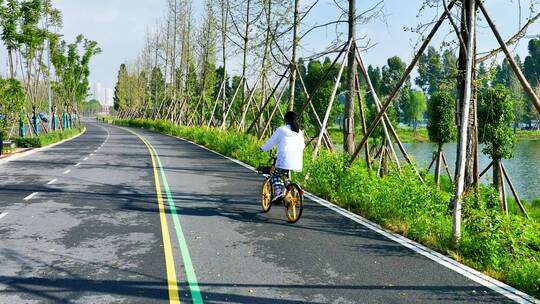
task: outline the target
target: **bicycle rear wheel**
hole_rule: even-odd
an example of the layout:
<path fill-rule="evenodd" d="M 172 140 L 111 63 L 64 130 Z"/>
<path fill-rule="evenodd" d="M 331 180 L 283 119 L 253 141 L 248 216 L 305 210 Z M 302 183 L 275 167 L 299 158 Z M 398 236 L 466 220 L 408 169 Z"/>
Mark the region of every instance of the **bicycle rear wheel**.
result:
<path fill-rule="evenodd" d="M 261 203 L 262 211 L 263 213 L 267 213 L 271 208 L 272 190 L 272 186 L 268 177 L 264 182 L 262 186 L 261 193 Z"/>
<path fill-rule="evenodd" d="M 285 210 L 287 219 L 290 223 L 294 223 L 298 221 L 302 215 L 303 209 L 303 196 L 302 191 L 299 185 L 292 183 L 287 186 L 287 193 L 285 199 Z"/>

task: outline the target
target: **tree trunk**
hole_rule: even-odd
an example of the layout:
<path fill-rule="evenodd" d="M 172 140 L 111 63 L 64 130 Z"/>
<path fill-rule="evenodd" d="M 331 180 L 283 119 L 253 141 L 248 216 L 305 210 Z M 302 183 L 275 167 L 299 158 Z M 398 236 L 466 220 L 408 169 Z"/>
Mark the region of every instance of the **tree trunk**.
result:
<path fill-rule="evenodd" d="M 354 134 L 355 127 L 354 118 L 354 104 L 356 92 L 355 91 L 355 79 L 357 71 L 357 64 L 355 56 L 356 48 L 355 38 L 356 8 L 356 0 L 349 0 L 349 18 L 348 22 L 349 30 L 348 39 L 351 43 L 348 55 L 348 67 L 347 88 L 348 86 L 347 98 L 345 104 L 344 123 L 343 127 L 344 145 L 344 151 L 350 155 L 354 153 L 355 149 Z"/>
<path fill-rule="evenodd" d="M 458 143 L 456 174 L 456 183 L 454 201 L 452 240 L 455 248 L 459 247 L 459 243 L 461 238 L 461 208 L 463 200 L 463 196 L 465 183 L 465 175 L 467 139 L 470 105 L 470 101 L 472 93 L 473 61 L 473 47 L 475 36 L 474 37 L 474 29 L 467 38 L 466 52 L 466 64 L 465 75 L 463 85 L 463 89 L 464 93 L 460 103 L 461 105 L 461 116 Z M 475 0 L 464 0 L 464 13 L 462 16 L 466 21 L 466 25 L 468 29 L 473 29 L 476 27 L 476 9 Z"/>
<path fill-rule="evenodd" d="M 300 0 L 295 0 L 294 14 L 293 35 L 292 55 L 291 62 L 290 73 L 289 86 L 289 90 L 290 94 L 288 108 L 289 112 L 294 110 L 295 94 L 296 79 L 297 71 L 297 50 L 298 42 L 299 20 L 299 12 Z"/>

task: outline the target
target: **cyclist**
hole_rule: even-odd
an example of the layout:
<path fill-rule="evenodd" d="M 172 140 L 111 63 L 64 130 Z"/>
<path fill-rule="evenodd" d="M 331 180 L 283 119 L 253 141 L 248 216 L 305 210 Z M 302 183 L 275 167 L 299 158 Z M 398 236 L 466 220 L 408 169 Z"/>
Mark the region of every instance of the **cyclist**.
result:
<path fill-rule="evenodd" d="M 305 146 L 303 133 L 299 128 L 295 113 L 290 111 L 285 114 L 285 125 L 278 128 L 267 142 L 262 147 L 262 151 L 268 151 L 277 145 L 277 157 L 275 169 L 272 174 L 270 180 L 274 192 L 274 196 L 271 202 L 271 204 L 283 198 L 285 193 L 285 186 L 282 177 L 289 175 L 289 170 L 298 171 L 302 171 L 303 163 L 303 151 Z"/>

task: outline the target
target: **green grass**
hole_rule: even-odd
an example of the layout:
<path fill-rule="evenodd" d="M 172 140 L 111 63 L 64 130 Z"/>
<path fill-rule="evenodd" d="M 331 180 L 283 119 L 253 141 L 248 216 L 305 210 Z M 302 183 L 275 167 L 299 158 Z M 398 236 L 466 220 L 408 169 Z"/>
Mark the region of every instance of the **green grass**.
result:
<path fill-rule="evenodd" d="M 82 132 L 85 127 L 81 126 L 76 128 L 70 129 L 53 131 L 46 134 L 42 133 L 37 136 L 29 137 L 17 137 L 12 140 L 17 143 L 17 147 L 24 148 L 34 148 L 43 147 L 72 137 Z"/>
<path fill-rule="evenodd" d="M 417 128 L 417 132 L 415 133 L 412 128 L 408 127 L 398 127 L 396 131 L 401 141 L 406 143 L 413 142 L 429 142 L 429 140 L 426 128 Z M 343 144 L 343 135 L 342 131 L 338 128 L 334 127 L 335 128 L 329 128 L 329 133 L 332 140 L 334 144 Z M 362 132 L 359 128 L 356 132 L 356 136 L 359 141 Z"/>
<path fill-rule="evenodd" d="M 462 242 L 458 250 L 451 247 L 452 213 L 452 184 L 443 178 L 441 191 L 437 190 L 429 173 L 425 172 L 427 184 L 421 184 L 411 168 L 405 168 L 401 175 L 393 173 L 383 178 L 378 177 L 361 163 L 356 163 L 351 167 L 346 166 L 347 158 L 344 154 L 323 152 L 312 164 L 308 148 L 304 172 L 293 175 L 295 180 L 302 181 L 307 169 L 310 173 L 310 178 L 304 186 L 309 191 L 380 224 L 384 227 L 421 243 L 534 296 L 540 297 L 540 213 L 540 201 L 535 201 L 530 209 L 531 220 L 513 213 L 505 217 L 498 209 L 497 196 L 492 188 L 482 188 L 479 196 L 473 195 L 467 196 L 463 207 Z M 269 160 L 268 154 L 259 150 L 262 143 L 252 136 L 236 132 L 205 128 L 191 128 L 175 125 L 166 121 L 155 121 L 136 119 L 114 121 L 119 125 L 144 128 L 188 139 L 216 151 L 256 167 L 267 164 Z"/>
<path fill-rule="evenodd" d="M 517 133 L 517 138 L 521 140 L 540 140 L 540 130 L 519 130 Z"/>

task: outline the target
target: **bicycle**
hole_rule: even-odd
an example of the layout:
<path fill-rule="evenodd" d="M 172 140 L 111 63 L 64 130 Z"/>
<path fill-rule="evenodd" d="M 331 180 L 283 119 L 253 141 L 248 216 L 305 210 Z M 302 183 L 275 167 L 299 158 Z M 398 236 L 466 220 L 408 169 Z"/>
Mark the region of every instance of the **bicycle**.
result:
<path fill-rule="evenodd" d="M 273 203 L 276 204 L 283 204 L 285 208 L 285 211 L 288 222 L 295 223 L 300 219 L 303 211 L 303 206 L 304 192 L 299 184 L 291 181 L 290 170 L 288 175 L 282 178 L 284 180 L 286 192 L 283 198 Z M 263 183 L 261 191 L 261 202 L 262 212 L 265 213 L 269 212 L 272 206 L 271 200 L 272 201 L 274 192 L 270 180 L 270 178 L 275 168 L 277 158 L 271 154 L 272 162 L 272 166 L 262 167 L 257 171 L 268 176 Z"/>

